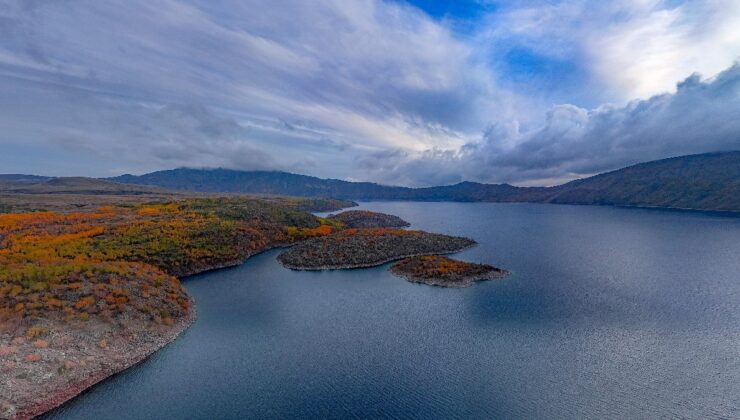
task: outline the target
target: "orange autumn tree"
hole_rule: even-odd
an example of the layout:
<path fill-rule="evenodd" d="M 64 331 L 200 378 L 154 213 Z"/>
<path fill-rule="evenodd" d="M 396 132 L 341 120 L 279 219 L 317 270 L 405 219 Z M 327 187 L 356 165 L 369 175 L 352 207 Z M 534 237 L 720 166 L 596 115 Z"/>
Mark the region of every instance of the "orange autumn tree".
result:
<path fill-rule="evenodd" d="M 170 203 L 154 203 L 130 207 L 102 206 L 93 212 L 68 214 L 47 212 L 0 215 L 0 316 L 46 316 L 55 314 L 71 318 L 88 319 L 90 315 L 112 318 L 126 311 L 136 311 L 157 320 L 180 316 L 189 308 L 190 303 L 176 277 L 195 273 L 212 267 L 237 263 L 250 255 L 275 245 L 289 243 L 309 237 L 329 234 L 335 229 L 310 214 L 252 199 L 229 198 L 187 200 Z"/>

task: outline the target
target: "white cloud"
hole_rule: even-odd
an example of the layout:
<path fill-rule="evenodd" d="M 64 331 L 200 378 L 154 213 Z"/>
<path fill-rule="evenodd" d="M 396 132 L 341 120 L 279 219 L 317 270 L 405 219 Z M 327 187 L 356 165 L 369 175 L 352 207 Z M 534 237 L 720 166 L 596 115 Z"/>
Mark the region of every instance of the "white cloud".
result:
<path fill-rule="evenodd" d="M 490 71 L 472 62 L 472 47 L 459 40 L 446 28 L 412 7 L 373 0 L 306 2 L 294 0 L 267 3 L 260 1 L 231 1 L 219 2 L 166 0 L 154 3 L 147 1 L 105 2 L 81 0 L 31 3 L 19 0 L 0 10 L 4 37 L 0 44 L 0 86 L 8 112 L 0 120 L 20 130 L 55 132 L 63 127 L 54 110 L 76 121 L 72 135 L 84 136 L 89 149 L 122 161 L 117 166 L 133 165 L 132 171 L 162 166 L 161 152 L 150 155 L 109 153 L 120 148 L 112 143 L 110 131 L 101 121 L 116 121 L 127 129 L 144 124 L 137 133 L 116 133 L 135 149 L 141 132 L 150 137 L 162 129 L 156 119 L 142 119 L 130 112 L 139 112 L 141 103 L 160 108 L 195 103 L 217 113 L 229 115 L 247 129 L 230 141 L 250 144 L 289 163 L 314 160 L 320 168 L 328 168 L 344 157 L 328 149 L 322 153 L 311 149 L 319 142 L 340 143 L 362 151 L 392 147 L 418 151 L 433 147 L 457 148 L 477 135 L 492 114 L 507 115 L 512 100 L 496 100 L 513 94 L 498 91 Z M 204 154 L 192 147 L 193 160 L 211 163 L 231 165 L 232 151 L 227 147 Z M 21 114 L 9 93 L 25 96 L 29 103 Z M 297 134 L 277 123 L 283 121 L 313 128 Z M 347 175 L 342 166 L 352 165 L 347 159 L 336 173 L 325 170 L 322 175 Z M 271 128 L 269 134 L 259 129 L 267 120 Z M 85 118 L 105 112 L 104 119 Z M 306 155 L 301 158 L 295 150 L 306 149 Z M 209 133 L 198 133 L 206 143 Z"/>
<path fill-rule="evenodd" d="M 609 27 L 601 36 L 586 40 L 586 45 L 595 62 L 595 69 L 603 79 L 612 81 L 612 88 L 625 93 L 630 97 L 647 97 L 654 94 L 672 90 L 676 81 L 694 72 L 705 74 L 715 74 L 731 65 L 733 61 L 740 57 L 740 2 L 733 0 L 690 1 L 674 8 L 662 8 L 659 2 L 636 1 L 627 11 L 633 15 L 627 20 Z"/>
<path fill-rule="evenodd" d="M 728 67 L 740 56 L 740 2 L 733 0 L 699 0 L 679 1 L 657 0 L 620 0 L 605 2 L 596 2 L 584 0 L 566 0 L 557 2 L 541 1 L 502 3 L 504 11 L 491 15 L 486 26 L 481 30 L 479 43 L 496 43 L 495 49 L 501 48 L 500 43 L 524 46 L 550 58 L 580 60 L 597 82 L 591 87 L 598 92 L 603 90 L 603 98 L 619 101 L 648 97 L 673 90 L 676 82 L 695 72 L 706 74 L 715 74 Z"/>
<path fill-rule="evenodd" d="M 717 93 L 717 83 L 690 79 L 675 96 L 661 96 L 623 106 L 590 106 L 608 100 L 621 103 L 673 89 L 674 84 L 696 70 L 709 75 L 729 66 L 740 48 L 740 3 L 728 0 L 700 0 L 675 4 L 654 0 L 625 0 L 599 3 L 582 0 L 507 2 L 478 24 L 480 31 L 465 35 L 401 2 L 376 0 L 271 1 L 243 0 L 97 1 L 9 0 L 0 7 L 0 146 L 7 151 L 23 150 L 23 156 L 0 156 L 3 171 L 49 173 L 49 160 L 58 174 L 111 175 L 181 166 L 224 166 L 245 169 L 278 168 L 323 176 L 422 184 L 468 179 L 525 182 L 560 179 L 686 151 L 703 151 L 731 144 L 738 102 Z M 504 65 L 507 50 L 519 46 L 567 64 L 559 72 L 585 69 L 577 86 L 563 86 L 556 101 L 544 85 L 561 83 L 557 78 L 526 86 L 516 84 Z M 718 97 L 689 94 L 694 84 Z M 690 98 L 703 105 L 697 110 L 680 98 Z"/>
<path fill-rule="evenodd" d="M 504 181 L 522 184 L 551 184 L 640 162 L 674 156 L 715 151 L 740 150 L 740 64 L 736 64 L 710 79 L 704 80 L 696 74 L 679 83 L 675 93 L 657 95 L 645 100 L 635 100 L 624 106 L 603 106 L 590 110 L 571 105 L 557 105 L 548 112 L 545 124 L 534 130 L 520 133 L 517 127 L 492 127 L 481 142 L 469 144 L 458 153 L 428 153 L 417 156 L 403 156 L 383 157 L 386 161 L 377 175 L 385 180 L 403 179 L 410 184 L 451 183 L 463 180 Z M 372 167 L 368 160 L 374 156 L 368 156 L 362 161 L 365 166 Z"/>

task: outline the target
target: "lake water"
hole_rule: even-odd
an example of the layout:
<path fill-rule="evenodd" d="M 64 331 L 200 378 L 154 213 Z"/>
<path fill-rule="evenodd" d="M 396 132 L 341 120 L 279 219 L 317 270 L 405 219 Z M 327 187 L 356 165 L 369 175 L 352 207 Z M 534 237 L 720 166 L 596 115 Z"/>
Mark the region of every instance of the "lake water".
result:
<path fill-rule="evenodd" d="M 279 251 L 266 252 L 237 267 L 187 278 L 184 284 L 196 300 L 199 319 L 181 338 L 140 365 L 106 381 L 55 412 L 49 417 L 82 419 L 227 418 L 566 418 L 740 418 L 740 218 L 698 213 L 600 207 L 525 204 L 366 202 L 362 208 L 396 214 L 411 222 L 414 228 L 475 238 L 480 245 L 455 255 L 461 259 L 498 265 L 513 272 L 512 276 L 462 289 L 447 289 L 409 283 L 388 273 L 387 266 L 352 271 L 296 272 L 282 268 L 275 259 Z"/>

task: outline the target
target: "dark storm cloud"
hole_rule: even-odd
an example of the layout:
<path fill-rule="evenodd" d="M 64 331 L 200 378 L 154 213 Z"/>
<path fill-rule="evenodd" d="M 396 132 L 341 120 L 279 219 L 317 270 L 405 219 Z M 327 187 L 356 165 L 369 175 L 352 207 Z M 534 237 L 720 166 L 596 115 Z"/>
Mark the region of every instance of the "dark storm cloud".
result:
<path fill-rule="evenodd" d="M 428 184 L 428 180 L 456 182 L 462 178 L 498 182 L 521 182 L 533 180 L 549 183 L 617 168 L 639 162 L 673 156 L 713 151 L 740 150 L 740 65 L 736 64 L 710 80 L 702 80 L 699 75 L 694 75 L 679 83 L 675 93 L 658 95 L 645 100 L 634 101 L 623 107 L 605 106 L 589 110 L 570 105 L 559 105 L 549 110 L 544 126 L 528 132 L 520 132 L 516 126 L 493 126 L 486 131 L 482 141 L 467 145 L 455 153 L 428 153 L 416 158 L 404 161 L 404 157 L 379 158 L 387 162 L 377 166 L 384 169 L 393 167 L 395 172 L 386 179 L 403 178 L 413 184 Z"/>

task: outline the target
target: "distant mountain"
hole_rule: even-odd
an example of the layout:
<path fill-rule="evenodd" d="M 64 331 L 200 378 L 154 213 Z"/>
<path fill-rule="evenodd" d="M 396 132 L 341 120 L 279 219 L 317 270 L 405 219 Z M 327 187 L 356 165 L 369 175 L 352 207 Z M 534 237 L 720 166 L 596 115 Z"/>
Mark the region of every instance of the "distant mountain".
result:
<path fill-rule="evenodd" d="M 512 202 L 540 202 L 570 204 L 587 204 L 682 208 L 706 210 L 740 211 L 740 151 L 683 156 L 644 163 L 553 187 L 517 187 L 506 184 L 487 184 L 464 182 L 455 185 L 420 188 L 389 186 L 365 182 L 351 182 L 333 179 L 325 179 L 283 172 L 259 171 L 241 171 L 225 169 L 193 169 L 185 168 L 155 172 L 139 176 L 125 175 L 109 179 L 114 182 L 156 186 L 176 190 L 212 192 L 232 192 L 324 197 L 364 200 L 463 201 Z"/>
<path fill-rule="evenodd" d="M 352 182 L 333 179 L 323 179 L 315 177 L 275 171 L 242 171 L 226 169 L 202 169 L 180 168 L 154 172 L 140 176 L 124 175 L 108 179 L 117 182 L 144 185 L 153 185 L 174 190 L 209 192 L 222 192 L 272 194 L 299 196 L 345 198 L 361 200 L 402 200 L 425 201 L 518 201 L 518 197 L 524 192 L 535 192 L 545 188 L 522 188 L 504 184 L 484 184 L 469 182 L 463 182 L 455 185 L 418 188 L 389 186 L 366 182 Z"/>
<path fill-rule="evenodd" d="M 683 156 L 644 163 L 614 171 L 575 181 L 553 188 L 557 192 L 545 201 L 555 203 L 616 205 L 740 211 L 740 151 Z"/>
<path fill-rule="evenodd" d="M 199 169 L 182 168 L 178 169 L 159 171 L 139 176 L 125 175 L 108 179 L 116 182 L 145 185 L 153 185 L 175 190 L 207 192 L 224 192 L 274 194 L 298 196 L 345 197 L 351 196 L 361 199 L 394 198 L 414 189 L 399 187 L 391 187 L 370 183 L 359 183 L 330 179 L 322 179 L 314 177 L 283 172 L 263 171 L 241 171 L 225 169 Z"/>
<path fill-rule="evenodd" d="M 81 177 L 60 177 L 56 178 L 35 176 L 0 175 L 0 193 L 23 194 L 46 194 L 115 195 L 126 195 L 155 194 L 164 192 L 161 188 L 154 186 L 133 185 L 98 179 Z"/>
<path fill-rule="evenodd" d="M 16 182 L 20 183 L 25 182 L 32 183 L 39 182 L 51 179 L 51 177 L 33 175 L 17 174 L 0 174 L 0 182 Z"/>

